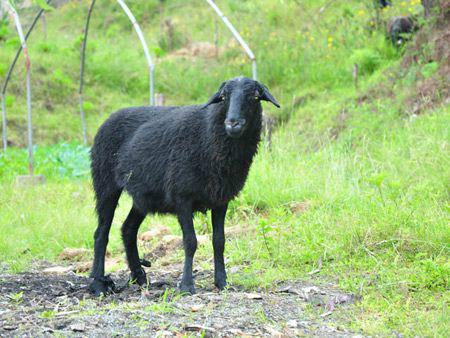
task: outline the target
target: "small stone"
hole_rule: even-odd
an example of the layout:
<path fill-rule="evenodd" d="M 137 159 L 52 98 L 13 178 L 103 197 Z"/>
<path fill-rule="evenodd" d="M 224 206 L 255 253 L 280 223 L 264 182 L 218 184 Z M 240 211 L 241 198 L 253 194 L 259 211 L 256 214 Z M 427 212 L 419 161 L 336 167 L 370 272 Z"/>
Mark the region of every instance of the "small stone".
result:
<path fill-rule="evenodd" d="M 4 325 L 2 328 L 7 331 L 12 331 L 17 329 L 18 327 L 14 325 Z"/>
<path fill-rule="evenodd" d="M 85 324 L 83 323 L 75 323 L 77 324 L 72 324 L 70 327 L 71 330 L 75 332 L 84 332 L 85 330 Z"/>
<path fill-rule="evenodd" d="M 52 274 L 64 274 L 69 272 L 73 270 L 75 268 L 72 266 L 53 266 L 55 267 L 50 267 L 45 269 L 42 271 L 43 273 Z"/>
<path fill-rule="evenodd" d="M 162 237 L 162 240 L 165 245 L 167 249 L 174 249 L 182 246 L 182 238 L 181 236 L 171 235 L 166 235 Z"/>
<path fill-rule="evenodd" d="M 88 262 L 79 262 L 75 267 L 74 271 L 78 273 L 81 273 L 89 271 L 92 267 L 92 262 L 90 261 Z"/>
<path fill-rule="evenodd" d="M 159 226 L 143 233 L 139 236 L 139 239 L 143 241 L 150 241 L 155 238 L 160 238 L 170 233 L 169 229 L 165 226 Z"/>
<path fill-rule="evenodd" d="M 204 304 L 195 304 L 197 305 L 192 305 L 191 307 L 191 311 L 193 312 L 197 312 L 201 310 L 203 307 L 204 309 Z"/>
<path fill-rule="evenodd" d="M 297 328 L 298 324 L 296 320 L 288 320 L 290 321 L 286 321 L 288 322 L 286 323 L 289 328 Z"/>
<path fill-rule="evenodd" d="M 247 299 L 263 299 L 262 295 L 257 293 L 247 293 L 246 296 Z"/>
<path fill-rule="evenodd" d="M 63 260 L 73 260 L 78 261 L 82 258 L 88 254 L 91 251 L 84 248 L 66 248 L 60 253 L 59 258 Z"/>

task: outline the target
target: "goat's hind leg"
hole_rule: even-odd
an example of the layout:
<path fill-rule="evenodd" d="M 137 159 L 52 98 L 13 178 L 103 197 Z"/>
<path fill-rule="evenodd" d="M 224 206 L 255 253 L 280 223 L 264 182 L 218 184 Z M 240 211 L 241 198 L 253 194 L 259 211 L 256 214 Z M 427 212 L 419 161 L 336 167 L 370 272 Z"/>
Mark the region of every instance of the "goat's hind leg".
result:
<path fill-rule="evenodd" d="M 184 207 L 179 210 L 177 214 L 180 225 L 182 229 L 183 235 L 183 243 L 185 254 L 185 259 L 182 279 L 180 283 L 179 287 L 181 291 L 190 294 L 195 294 L 195 290 L 193 276 L 193 260 L 197 247 L 197 240 L 194 227 L 193 220 L 193 216 L 191 208 Z"/>
<path fill-rule="evenodd" d="M 147 285 L 147 280 L 145 272 L 141 265 L 148 266 L 149 262 L 139 259 L 138 251 L 137 246 L 137 234 L 140 226 L 146 215 L 133 206 L 128 215 L 122 227 L 122 237 L 126 253 L 128 263 L 131 273 L 130 278 L 132 282 L 136 282 L 141 286 Z"/>
<path fill-rule="evenodd" d="M 106 248 L 108 243 L 110 228 L 121 192 L 120 190 L 110 194 L 106 197 L 97 198 L 98 227 L 95 232 L 94 239 L 95 240 L 94 247 L 94 257 L 93 266 L 90 277 L 94 279 L 89 288 L 92 293 L 96 296 L 104 295 L 114 291 L 115 290 L 113 280 L 108 276 L 105 277 L 105 260 Z"/>

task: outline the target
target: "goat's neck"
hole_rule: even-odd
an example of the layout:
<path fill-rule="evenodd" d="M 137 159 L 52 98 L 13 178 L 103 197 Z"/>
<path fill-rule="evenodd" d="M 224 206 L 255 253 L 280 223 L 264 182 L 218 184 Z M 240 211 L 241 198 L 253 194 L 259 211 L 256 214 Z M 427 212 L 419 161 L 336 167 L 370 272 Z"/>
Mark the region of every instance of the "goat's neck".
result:
<path fill-rule="evenodd" d="M 219 170 L 223 168 L 224 174 L 240 175 L 242 172 L 246 177 L 253 158 L 257 151 L 258 144 L 260 140 L 261 126 L 261 111 L 258 111 L 252 123 L 244 133 L 241 138 L 237 139 L 230 138 L 226 133 L 224 126 L 225 112 L 213 116 L 209 116 L 208 123 L 209 134 L 208 146 L 211 165 Z"/>

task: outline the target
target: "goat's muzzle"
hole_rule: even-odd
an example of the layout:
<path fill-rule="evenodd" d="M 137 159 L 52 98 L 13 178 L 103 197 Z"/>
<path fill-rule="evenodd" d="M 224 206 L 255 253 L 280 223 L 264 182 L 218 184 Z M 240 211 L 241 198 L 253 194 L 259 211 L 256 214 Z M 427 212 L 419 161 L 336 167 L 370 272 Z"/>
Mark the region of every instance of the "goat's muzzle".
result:
<path fill-rule="evenodd" d="M 239 138 L 243 133 L 245 129 L 246 125 L 246 120 L 242 118 L 236 119 L 234 118 L 230 118 L 225 120 L 225 130 L 228 135 L 233 138 Z"/>

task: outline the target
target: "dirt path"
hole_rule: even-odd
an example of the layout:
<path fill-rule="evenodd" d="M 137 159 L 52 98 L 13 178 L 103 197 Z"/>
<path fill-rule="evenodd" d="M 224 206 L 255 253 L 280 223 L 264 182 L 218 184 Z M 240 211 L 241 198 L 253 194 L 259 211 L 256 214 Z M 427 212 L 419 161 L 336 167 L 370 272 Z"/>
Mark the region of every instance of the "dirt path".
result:
<path fill-rule="evenodd" d="M 44 274 L 40 271 L 36 271 L 19 274 L 0 274 L 0 336 L 116 336 L 120 335 L 137 336 L 182 336 L 186 335 L 225 336 L 296 336 L 300 335 L 338 337 L 356 336 L 335 323 L 334 314 L 345 310 L 345 305 L 354 301 L 354 297 L 329 287 L 316 286 L 300 282 L 274 286 L 272 290 L 265 292 L 253 293 L 233 288 L 222 294 L 211 288 L 213 275 L 211 271 L 196 271 L 197 294 L 193 296 L 180 296 L 175 290 L 179 275 L 180 267 L 173 267 L 173 271 L 148 271 L 152 286 L 143 291 L 136 286 L 127 284 L 128 274 L 120 273 L 112 276 L 121 291 L 102 299 L 93 299 L 87 290 L 88 278 L 71 272 L 64 274 Z"/>

